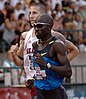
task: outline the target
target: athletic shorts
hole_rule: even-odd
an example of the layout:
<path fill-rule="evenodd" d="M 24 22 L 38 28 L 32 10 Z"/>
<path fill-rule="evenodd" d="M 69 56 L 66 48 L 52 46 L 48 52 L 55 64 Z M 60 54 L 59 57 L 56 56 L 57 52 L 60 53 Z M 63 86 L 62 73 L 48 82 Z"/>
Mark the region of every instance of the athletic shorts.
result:
<path fill-rule="evenodd" d="M 36 89 L 36 94 L 34 98 L 32 99 L 68 99 L 66 92 L 64 88 L 64 86 L 63 88 L 62 86 L 58 88 L 53 90 L 41 90 L 37 88 Z"/>

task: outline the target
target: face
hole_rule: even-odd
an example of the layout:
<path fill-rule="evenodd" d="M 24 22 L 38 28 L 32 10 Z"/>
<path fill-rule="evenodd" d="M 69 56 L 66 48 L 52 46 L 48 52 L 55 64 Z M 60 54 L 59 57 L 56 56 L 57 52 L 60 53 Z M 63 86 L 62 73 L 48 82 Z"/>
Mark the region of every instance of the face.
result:
<path fill-rule="evenodd" d="M 30 21 L 32 25 L 32 27 L 37 17 L 41 14 L 40 9 L 40 8 L 35 6 L 31 6 L 30 9 Z"/>
<path fill-rule="evenodd" d="M 86 23 L 83 24 L 83 29 L 86 29 Z"/>
<path fill-rule="evenodd" d="M 50 25 L 46 23 L 34 23 L 34 25 L 35 33 L 38 39 L 42 39 L 43 40 L 46 36 L 47 38 L 47 36 L 49 32 L 49 27 Z"/>
<path fill-rule="evenodd" d="M 29 31 L 31 27 L 30 24 L 26 23 L 28 24 L 25 24 L 24 29 L 24 31 Z"/>

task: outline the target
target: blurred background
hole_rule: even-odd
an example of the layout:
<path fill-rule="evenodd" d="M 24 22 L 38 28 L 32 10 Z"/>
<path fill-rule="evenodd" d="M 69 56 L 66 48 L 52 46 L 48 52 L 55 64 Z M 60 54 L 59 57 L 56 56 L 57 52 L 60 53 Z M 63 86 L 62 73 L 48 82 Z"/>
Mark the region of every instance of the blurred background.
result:
<path fill-rule="evenodd" d="M 30 91 L 25 88 L 25 76 L 24 72 L 23 65 L 19 67 L 12 61 L 12 57 L 9 53 L 10 46 L 14 44 L 19 43 L 19 40 L 22 32 L 27 31 L 32 27 L 30 27 L 29 16 L 29 7 L 31 3 L 36 2 L 40 2 L 44 4 L 46 7 L 48 15 L 49 13 L 54 19 L 54 23 L 53 30 L 58 31 L 63 34 L 65 38 L 72 42 L 79 50 L 79 54 L 78 55 L 71 63 L 73 73 L 72 77 L 68 79 L 66 78 L 65 77 L 64 87 L 66 88 L 69 99 L 86 99 L 86 0 L 0 0 L 0 91 L 0 96 L 2 96 L 3 98 L 0 97 L 0 99 L 25 99 L 23 98 L 27 99 L 29 96 Z M 21 96 L 22 98 L 19 97 Z M 13 89 L 14 87 L 14 91 Z"/>

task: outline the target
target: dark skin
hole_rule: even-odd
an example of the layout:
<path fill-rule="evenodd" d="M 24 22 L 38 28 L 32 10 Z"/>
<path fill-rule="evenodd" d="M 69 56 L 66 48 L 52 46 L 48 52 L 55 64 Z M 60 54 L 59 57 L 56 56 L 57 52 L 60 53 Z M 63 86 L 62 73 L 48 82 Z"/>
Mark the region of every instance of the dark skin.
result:
<path fill-rule="evenodd" d="M 62 66 L 58 66 L 52 65 L 52 67 L 50 69 L 53 71 L 57 72 L 59 76 L 68 77 L 70 77 L 72 73 L 70 65 L 70 61 L 69 63 L 66 53 L 66 51 L 67 51 L 65 46 L 63 42 L 61 40 L 57 39 L 53 44 L 51 47 L 49 54 L 49 58 L 50 57 L 60 63 Z M 40 44 L 37 45 L 37 49 L 40 50 L 40 46 L 41 46 L 41 50 L 43 50 L 46 45 L 47 47 L 48 42 L 51 42 L 49 41 L 51 37 L 52 38 L 51 32 L 52 26 L 50 26 L 44 25 L 44 26 L 40 28 L 36 27 L 33 29 L 35 29 L 35 33 L 37 37 L 37 38 L 41 40 Z M 35 58 L 35 62 L 38 64 L 39 64 L 40 67 L 46 67 L 47 63 L 44 61 L 42 56 L 40 55 L 35 56 L 38 58 Z M 40 23 L 41 19 L 43 22 L 43 18 L 42 20 L 39 16 L 36 21 L 36 23 Z M 36 44 L 34 42 L 33 47 L 34 48 L 36 48 Z M 46 17 L 46 20 L 49 20 L 49 18 L 47 19 Z M 50 19 L 51 20 L 51 24 L 52 24 L 52 20 Z"/>
<path fill-rule="evenodd" d="M 49 56 L 53 58 L 52 59 L 56 60 L 63 66 L 58 66 L 52 65 L 52 67 L 50 69 L 53 71 L 57 72 L 58 75 L 64 77 L 69 77 L 73 74 L 72 73 L 71 69 L 70 64 L 65 53 L 66 53 L 66 49 L 64 45 L 61 41 L 56 41 L 52 46 L 49 53 Z M 43 58 L 40 54 L 36 54 L 35 58 L 35 62 L 41 67 L 45 67 L 46 68 L 47 67 L 47 63 L 45 62 Z M 28 88 L 31 89 L 32 89 L 33 84 L 32 84 L 34 81 L 35 80 L 29 80 L 31 81 L 27 81 L 31 83 L 31 84 L 29 84 Z M 33 47 L 37 47 L 35 43 L 34 42 Z M 56 53 L 56 56 L 54 56 L 55 54 L 53 56 L 53 53 Z M 40 46 L 39 44 L 38 48 Z"/>
<path fill-rule="evenodd" d="M 66 53 L 66 49 L 64 45 L 61 41 L 56 41 L 52 46 L 49 53 L 49 56 L 53 59 L 60 63 L 62 66 L 58 66 L 52 65 L 52 67 L 50 69 L 53 71 L 57 72 L 59 76 L 66 77 L 70 77 L 72 73 L 71 74 L 71 69 L 70 64 L 67 58 Z M 36 54 L 35 62 L 41 67 L 47 67 L 47 63 L 45 62 L 43 58 L 40 54 Z M 36 46 L 34 43 L 34 48 Z M 39 44 L 38 47 L 40 46 Z"/>
<path fill-rule="evenodd" d="M 55 72 L 60 76 L 65 77 L 71 77 L 72 73 L 72 72 L 69 61 L 68 60 L 66 55 L 66 51 L 67 51 L 65 46 L 63 42 L 62 41 L 58 39 L 58 40 L 55 41 L 52 46 L 49 52 L 49 57 L 50 57 L 60 63 L 62 66 L 57 66 L 53 65 L 50 67 L 50 71 L 51 70 Z M 35 41 L 33 44 L 33 48 L 37 48 L 39 50 L 43 50 L 47 45 L 50 41 L 52 37 L 51 33 L 51 29 L 53 29 L 49 26 L 45 26 L 47 25 L 44 26 L 40 28 L 36 27 L 33 29 L 35 29 L 35 33 L 38 39 L 42 40 L 41 41 L 37 46 L 37 44 Z M 36 54 L 35 58 L 35 62 L 41 67 L 45 67 L 46 68 L 47 67 L 47 63 L 45 62 L 43 58 L 40 54 Z M 36 20 L 36 22 L 39 22 L 39 20 Z"/>

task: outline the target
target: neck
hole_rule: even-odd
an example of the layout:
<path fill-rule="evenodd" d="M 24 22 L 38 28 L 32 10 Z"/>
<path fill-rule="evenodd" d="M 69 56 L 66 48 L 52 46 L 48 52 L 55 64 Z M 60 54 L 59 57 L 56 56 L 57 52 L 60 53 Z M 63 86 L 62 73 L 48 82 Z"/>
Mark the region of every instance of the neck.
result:
<path fill-rule="evenodd" d="M 49 41 L 53 38 L 52 37 L 51 35 L 50 37 L 47 38 L 49 39 L 44 40 L 40 40 L 41 45 L 42 44 L 45 44 L 49 42 L 51 42 Z"/>
<path fill-rule="evenodd" d="M 35 34 L 35 30 L 33 30 L 32 35 L 33 37 L 37 36 Z"/>

